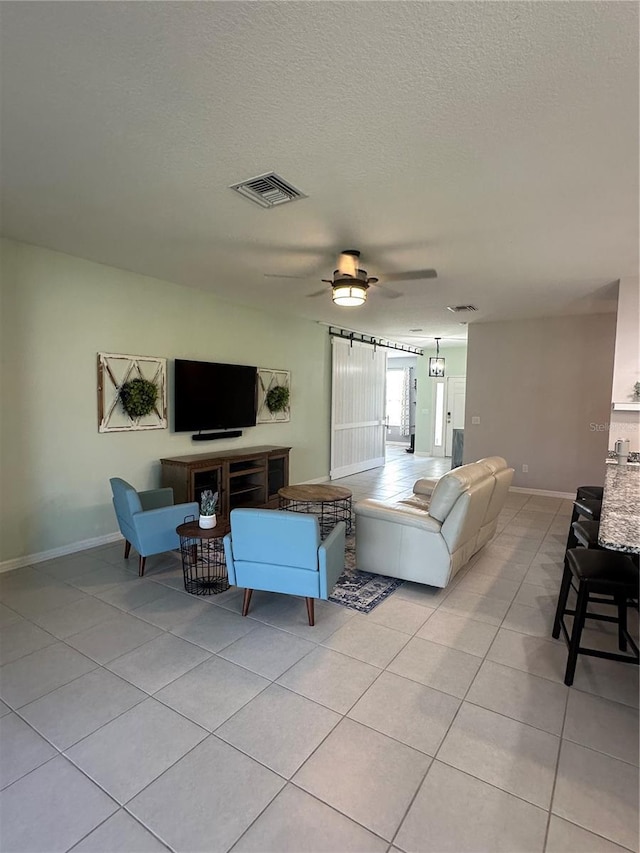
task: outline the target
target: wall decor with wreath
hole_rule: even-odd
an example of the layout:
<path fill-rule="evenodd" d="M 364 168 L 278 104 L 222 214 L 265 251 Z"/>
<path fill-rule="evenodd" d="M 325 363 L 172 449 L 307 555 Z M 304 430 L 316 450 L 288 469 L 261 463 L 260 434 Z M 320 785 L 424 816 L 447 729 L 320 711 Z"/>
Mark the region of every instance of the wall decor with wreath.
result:
<path fill-rule="evenodd" d="M 258 400 L 257 423 L 274 423 L 290 421 L 290 371 L 262 368 L 258 368 Z"/>
<path fill-rule="evenodd" d="M 167 399 L 166 358 L 105 353 L 98 353 L 97 358 L 98 428 L 100 432 L 131 431 L 167 428 Z"/>

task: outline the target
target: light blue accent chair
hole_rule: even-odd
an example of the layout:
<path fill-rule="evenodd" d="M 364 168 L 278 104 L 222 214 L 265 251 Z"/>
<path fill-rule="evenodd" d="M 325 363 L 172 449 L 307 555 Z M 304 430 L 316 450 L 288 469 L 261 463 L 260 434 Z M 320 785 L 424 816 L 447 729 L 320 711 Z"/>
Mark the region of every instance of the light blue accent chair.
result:
<path fill-rule="evenodd" d="M 175 528 L 184 522 L 185 517 L 191 515 L 197 518 L 199 514 L 199 506 L 197 502 L 192 502 L 173 505 L 173 488 L 164 488 L 137 492 L 130 484 L 119 478 L 111 478 L 110 483 L 113 495 L 113 503 L 120 530 L 125 539 L 125 560 L 129 557 L 132 544 L 139 554 L 139 576 L 143 575 L 147 556 L 179 548 L 181 543 Z"/>
<path fill-rule="evenodd" d="M 344 568 L 345 554 L 345 522 L 339 522 L 325 540 L 321 540 L 318 521 L 315 516 L 296 512 L 247 508 L 237 508 L 230 513 L 231 532 L 223 538 L 228 575 L 230 584 L 245 588 L 242 615 L 247 616 L 253 589 L 305 596 L 309 625 L 314 626 L 314 600 L 328 598 Z"/>

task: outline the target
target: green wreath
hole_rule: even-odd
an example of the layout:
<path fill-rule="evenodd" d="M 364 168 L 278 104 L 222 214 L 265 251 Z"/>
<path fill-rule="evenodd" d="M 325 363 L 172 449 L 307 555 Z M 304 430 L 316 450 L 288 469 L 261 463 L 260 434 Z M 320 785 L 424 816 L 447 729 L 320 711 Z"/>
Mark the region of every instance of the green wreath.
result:
<path fill-rule="evenodd" d="M 124 409 L 127 415 L 134 420 L 150 414 L 154 409 L 158 395 L 158 388 L 152 381 L 142 378 L 136 378 L 124 383 L 120 389 L 120 398 Z"/>
<path fill-rule="evenodd" d="M 290 392 L 288 387 L 280 385 L 273 386 L 275 387 L 270 388 L 266 395 L 266 406 L 271 413 L 283 412 L 288 407 L 290 396 Z"/>

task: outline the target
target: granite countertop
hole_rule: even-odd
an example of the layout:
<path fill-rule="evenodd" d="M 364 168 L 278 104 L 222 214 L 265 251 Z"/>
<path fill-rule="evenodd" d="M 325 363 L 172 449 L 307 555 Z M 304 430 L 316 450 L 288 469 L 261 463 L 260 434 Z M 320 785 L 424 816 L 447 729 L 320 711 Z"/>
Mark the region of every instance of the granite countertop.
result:
<path fill-rule="evenodd" d="M 632 462 L 622 465 L 611 459 L 607 459 L 602 507 L 598 542 L 603 547 L 630 553 L 640 553 L 640 463 Z"/>

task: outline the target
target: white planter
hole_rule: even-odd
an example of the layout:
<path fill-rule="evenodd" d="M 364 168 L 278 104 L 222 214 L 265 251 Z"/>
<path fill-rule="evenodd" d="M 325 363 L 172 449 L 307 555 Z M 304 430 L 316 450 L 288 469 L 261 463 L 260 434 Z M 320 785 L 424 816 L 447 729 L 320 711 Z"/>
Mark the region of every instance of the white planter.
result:
<path fill-rule="evenodd" d="M 210 529 L 215 527 L 217 521 L 215 514 L 210 516 L 199 515 L 199 527 L 205 529 Z"/>

